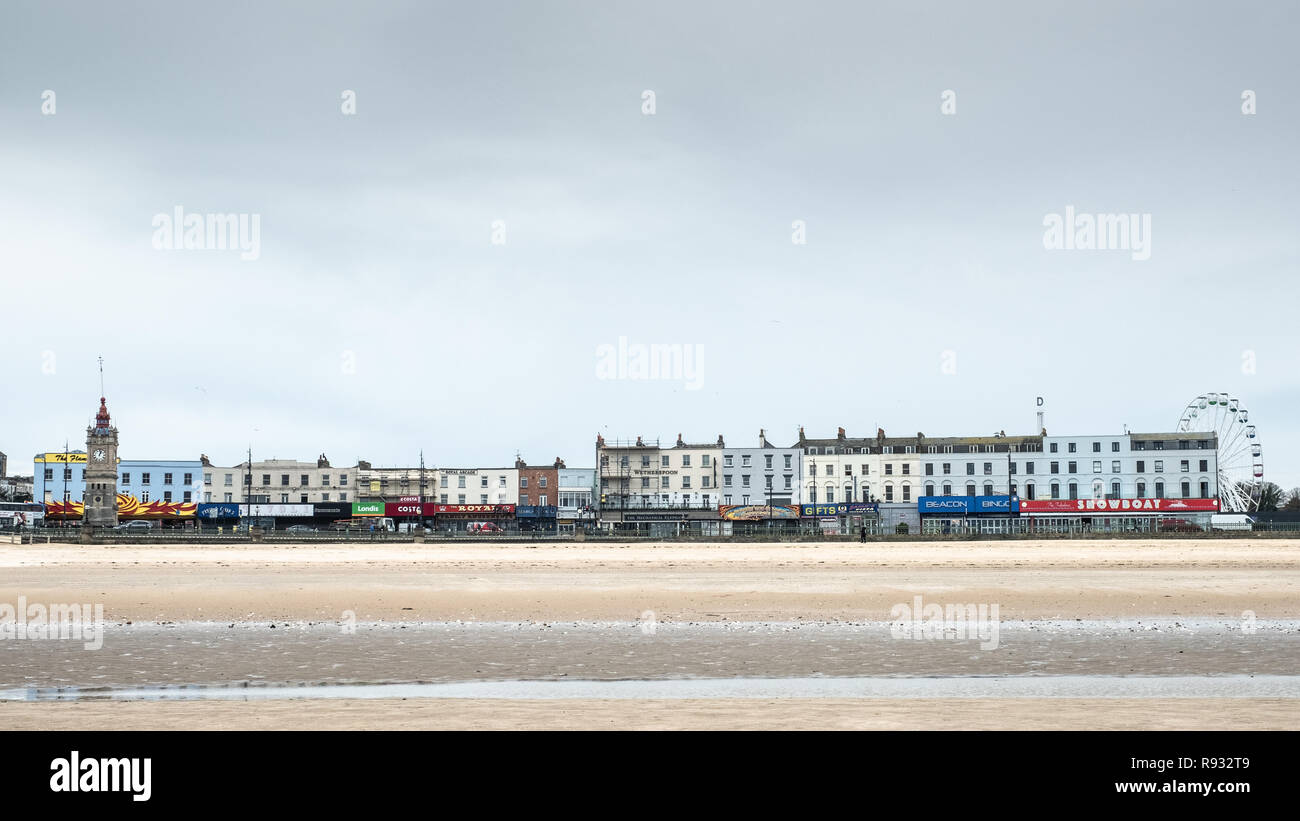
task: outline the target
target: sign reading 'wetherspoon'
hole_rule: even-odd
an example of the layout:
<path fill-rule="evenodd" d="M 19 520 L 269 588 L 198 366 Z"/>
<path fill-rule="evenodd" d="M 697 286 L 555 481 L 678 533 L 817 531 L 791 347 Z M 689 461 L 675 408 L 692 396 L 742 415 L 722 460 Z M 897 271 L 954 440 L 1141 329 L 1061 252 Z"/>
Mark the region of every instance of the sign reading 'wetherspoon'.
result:
<path fill-rule="evenodd" d="M 1218 499 L 1088 499 L 1066 500 L 1028 500 L 1021 498 L 1020 503 L 1021 513 L 1166 513 L 1217 512 L 1219 508 Z"/>

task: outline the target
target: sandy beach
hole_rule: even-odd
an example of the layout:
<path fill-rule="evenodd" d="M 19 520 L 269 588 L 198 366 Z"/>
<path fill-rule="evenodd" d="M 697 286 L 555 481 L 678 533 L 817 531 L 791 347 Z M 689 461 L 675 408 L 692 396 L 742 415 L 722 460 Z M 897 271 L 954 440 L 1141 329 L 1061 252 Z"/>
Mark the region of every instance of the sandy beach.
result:
<path fill-rule="evenodd" d="M 246 681 L 315 683 L 707 677 L 1070 675 L 1290 676 L 1300 669 L 1300 541 L 1239 539 L 837 544 L 561 544 L 141 546 L 0 545 L 0 602 L 101 603 L 110 628 L 103 650 L 84 650 L 62 642 L 0 641 L 0 685 L 8 687 L 105 687 Z M 234 702 L 0 702 L 0 728 L 299 727 L 586 728 L 830 727 L 853 728 L 1300 728 L 1296 699 L 1274 698 L 763 699 L 733 698 L 675 700 L 339 699 Z M 892 607 L 919 595 L 936 602 L 997 604 L 1006 627 L 1002 648 L 987 654 L 964 642 L 891 642 L 886 625 Z M 1265 629 L 1242 631 L 1247 610 Z M 338 626 L 351 619 L 361 627 L 341 636 Z M 658 631 L 637 630 L 649 618 Z"/>

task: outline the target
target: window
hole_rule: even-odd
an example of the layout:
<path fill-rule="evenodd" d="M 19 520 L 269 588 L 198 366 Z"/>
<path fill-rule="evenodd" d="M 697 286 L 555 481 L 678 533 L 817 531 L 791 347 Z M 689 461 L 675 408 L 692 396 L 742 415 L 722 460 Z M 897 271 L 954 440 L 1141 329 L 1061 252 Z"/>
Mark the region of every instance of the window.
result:
<path fill-rule="evenodd" d="M 548 506 L 548 494 L 540 494 L 538 498 L 539 505 L 543 507 Z"/>
<path fill-rule="evenodd" d="M 851 476 L 852 474 L 851 464 L 844 464 L 844 476 Z"/>
<path fill-rule="evenodd" d="M 169 485 L 173 484 L 173 474 L 167 471 L 164 475 L 164 484 Z"/>
<path fill-rule="evenodd" d="M 281 486 L 288 486 L 290 482 L 290 476 L 287 474 L 282 474 L 280 482 Z"/>
<path fill-rule="evenodd" d="M 690 454 L 682 454 L 681 468 L 690 467 Z"/>
<path fill-rule="evenodd" d="M 1077 461 L 1069 461 L 1068 464 L 1068 473 L 1073 474 L 1078 473 L 1077 466 Z"/>
<path fill-rule="evenodd" d="M 300 487 L 308 487 L 310 483 L 309 476 L 308 474 L 301 474 L 299 483 Z"/>
<path fill-rule="evenodd" d="M 1075 482 L 1070 482 L 1068 485 L 1069 499 L 1074 500 L 1078 500 L 1078 484 Z"/>
<path fill-rule="evenodd" d="M 1058 443 L 1054 442 L 1049 444 L 1049 449 L 1052 454 L 1058 452 Z"/>
<path fill-rule="evenodd" d="M 1209 486 L 1207 481 L 1201 481 L 1199 487 L 1199 492 L 1200 498 L 1208 498 L 1209 496 L 1208 488 Z"/>
<path fill-rule="evenodd" d="M 910 475 L 910 463 L 902 463 L 902 475 Z"/>
<path fill-rule="evenodd" d="M 772 455 L 765 455 L 765 470 L 773 470 L 773 459 Z"/>
<path fill-rule="evenodd" d="M 641 488 L 646 489 L 650 488 L 650 477 L 641 477 Z M 727 477 L 728 479 L 731 477 Z"/>
<path fill-rule="evenodd" d="M 733 476 L 730 474 L 724 474 L 723 478 L 724 482 L 724 487 L 731 487 L 732 485 Z"/>
<path fill-rule="evenodd" d="M 1185 480 L 1180 483 L 1180 486 L 1182 498 L 1190 498 L 1190 482 Z"/>
<path fill-rule="evenodd" d="M 466 494 L 458 494 L 458 504 L 462 505 L 466 504 Z"/>
<path fill-rule="evenodd" d="M 670 455 L 665 454 L 661 456 L 661 467 L 670 467 Z"/>
<path fill-rule="evenodd" d="M 925 486 L 925 494 L 928 496 L 935 496 L 935 485 L 931 483 L 927 483 Z"/>
<path fill-rule="evenodd" d="M 701 466 L 706 468 L 711 466 L 710 462 L 711 456 L 705 453 L 701 458 Z M 750 457 L 746 454 L 743 458 L 745 465 L 748 466 Z"/>
<path fill-rule="evenodd" d="M 1093 467 L 1092 472 L 1095 474 L 1101 472 L 1101 467 L 1102 463 L 1098 460 L 1093 461 Z"/>
<path fill-rule="evenodd" d="M 287 504 L 289 501 L 289 493 L 281 493 L 280 496 L 280 502 Z"/>
<path fill-rule="evenodd" d="M 975 497 L 977 494 L 976 489 L 976 485 L 973 483 L 968 483 L 966 486 L 966 496 L 971 497 Z"/>
<path fill-rule="evenodd" d="M 869 464 L 862 464 L 860 467 L 860 475 L 865 476 L 869 475 Z"/>
<path fill-rule="evenodd" d="M 122 484 L 130 484 L 130 473 L 125 471 L 122 475 Z M 47 470 L 47 474 L 53 472 L 51 471 Z M 52 477 L 47 476 L 47 480 Z"/>
<path fill-rule="evenodd" d="M 1035 473 L 1035 463 L 1032 461 L 1028 461 L 1026 464 L 1026 473 L 1031 475 Z"/>
<path fill-rule="evenodd" d="M 1145 461 L 1141 460 L 1136 461 L 1135 472 L 1140 474 L 1145 472 Z"/>
<path fill-rule="evenodd" d="M 1112 460 L 1112 473 L 1116 473 L 1116 474 L 1121 472 L 1121 460 Z"/>
<path fill-rule="evenodd" d="M 885 469 L 885 475 L 893 475 L 893 463 L 887 463 L 884 465 Z"/>
<path fill-rule="evenodd" d="M 784 474 L 784 485 L 787 490 L 792 489 L 792 474 Z"/>
<path fill-rule="evenodd" d="M 322 495 L 322 501 L 326 502 L 330 501 L 330 493 L 328 492 L 323 492 Z"/>
<path fill-rule="evenodd" d="M 44 468 L 44 479 L 47 483 L 53 481 L 53 468 Z M 128 478 L 123 481 L 129 481 L 129 473 L 123 475 Z"/>
<path fill-rule="evenodd" d="M 793 458 L 788 454 L 784 456 L 784 468 L 789 470 L 792 466 L 791 459 Z"/>
<path fill-rule="evenodd" d="M 233 482 L 233 474 L 227 472 L 224 476 L 224 486 L 228 487 L 232 486 Z"/>
<path fill-rule="evenodd" d="M 480 494 L 480 504 L 489 504 L 489 494 Z"/>
<path fill-rule="evenodd" d="M 142 473 L 141 480 L 141 484 L 145 485 L 149 485 L 151 482 L 151 477 L 150 473 L 146 472 Z"/>
<path fill-rule="evenodd" d="M 942 472 L 945 476 L 951 474 L 951 463 L 942 463 Z"/>
<path fill-rule="evenodd" d="M 1153 450 L 1164 450 L 1164 442 L 1161 440 L 1156 440 L 1153 444 Z"/>
<path fill-rule="evenodd" d="M 480 477 L 480 488 L 489 488 L 489 478 L 486 474 Z"/>
<path fill-rule="evenodd" d="M 443 504 L 448 504 L 448 494 L 440 494 L 439 502 Z"/>
<path fill-rule="evenodd" d="M 992 475 L 992 462 L 984 462 L 983 465 L 983 469 L 984 475 Z"/>
<path fill-rule="evenodd" d="M 1069 453 L 1075 453 L 1077 450 L 1076 443 L 1070 442 L 1067 447 Z"/>
<path fill-rule="evenodd" d="M 520 476 L 520 488 L 528 488 L 528 480 L 526 476 Z"/>
<path fill-rule="evenodd" d="M 1101 452 L 1101 442 L 1092 442 L 1093 447 L 1092 448 L 1093 452 L 1097 453 Z"/>
<path fill-rule="evenodd" d="M 1163 473 L 1163 460 L 1155 460 L 1154 465 L 1154 469 L 1156 473 Z"/>
<path fill-rule="evenodd" d="M 1059 474 L 1059 462 L 1054 461 L 1049 463 L 1049 474 Z"/>
<path fill-rule="evenodd" d="M 1143 480 L 1136 483 L 1136 498 L 1141 499 L 1146 498 L 1146 484 Z"/>
<path fill-rule="evenodd" d="M 647 454 L 643 454 L 641 457 L 641 468 L 650 468 L 650 456 Z"/>
<path fill-rule="evenodd" d="M 711 477 L 707 475 L 704 475 L 701 480 L 702 484 L 700 485 L 704 488 L 710 488 Z M 744 477 L 748 480 L 748 474 Z"/>
<path fill-rule="evenodd" d="M 894 497 L 893 490 L 894 490 L 892 485 L 885 485 L 885 498 L 886 502 L 892 502 Z"/>
<path fill-rule="evenodd" d="M 729 454 L 724 455 L 724 467 L 728 468 L 733 467 L 733 456 Z"/>
<path fill-rule="evenodd" d="M 670 476 L 662 476 L 661 479 L 661 488 L 670 488 Z"/>
<path fill-rule="evenodd" d="M 449 477 L 443 474 L 440 478 L 440 482 L 439 484 L 440 488 L 448 488 L 448 481 Z"/>
<path fill-rule="evenodd" d="M 975 475 L 975 464 L 972 462 L 966 462 L 966 475 Z"/>
<path fill-rule="evenodd" d="M 1060 484 L 1055 481 L 1051 483 L 1050 487 L 1051 499 L 1060 499 Z"/>
<path fill-rule="evenodd" d="M 929 476 L 934 475 L 934 463 L 925 463 L 925 475 Z"/>
<path fill-rule="evenodd" d="M 172 499 L 172 491 L 168 490 L 164 492 L 164 497 L 163 501 L 166 503 L 171 503 Z"/>
<path fill-rule="evenodd" d="M 829 464 L 825 466 L 825 475 L 829 476 L 833 475 L 833 466 Z"/>
<path fill-rule="evenodd" d="M 1014 462 L 1009 462 L 1009 471 L 1010 475 L 1017 475 L 1018 469 L 1018 464 Z"/>
<path fill-rule="evenodd" d="M 1112 452 L 1120 452 L 1120 442 L 1116 441 L 1111 443 L 1112 447 L 1111 448 Z"/>
<path fill-rule="evenodd" d="M 1111 483 L 1111 498 L 1118 499 L 1121 495 L 1121 483 L 1116 481 Z"/>
<path fill-rule="evenodd" d="M 1203 459 L 1199 461 L 1199 472 L 1208 472 L 1208 460 Z"/>
<path fill-rule="evenodd" d="M 193 485 L 193 473 L 184 473 L 184 485 Z"/>
<path fill-rule="evenodd" d="M 993 495 L 993 484 L 986 482 L 983 487 L 983 494 L 987 496 Z"/>
<path fill-rule="evenodd" d="M 1155 484 L 1155 498 L 1161 499 L 1165 498 L 1164 485 L 1163 481 L 1157 481 Z"/>
<path fill-rule="evenodd" d="M 224 493 L 224 499 L 223 501 L 228 503 L 232 501 L 232 493 Z"/>
<path fill-rule="evenodd" d="M 327 487 L 331 485 L 331 476 L 328 474 L 321 474 L 321 487 Z"/>
<path fill-rule="evenodd" d="M 1131 446 L 1132 450 L 1137 451 L 1145 451 L 1145 442 L 1141 441 L 1132 441 Z"/>
<path fill-rule="evenodd" d="M 910 487 L 909 483 L 902 486 L 902 501 L 906 502 L 911 500 Z"/>
<path fill-rule="evenodd" d="M 952 495 L 952 487 L 950 483 L 944 483 L 943 486 L 943 490 L 942 495 L 947 496 Z"/>
<path fill-rule="evenodd" d="M 212 499 L 212 492 L 204 492 L 204 503 L 211 503 Z"/>
<path fill-rule="evenodd" d="M 520 505 L 525 506 L 529 506 L 529 497 L 527 493 L 521 494 L 520 499 Z"/>
<path fill-rule="evenodd" d="M 750 487 L 750 481 L 751 477 L 748 473 L 741 476 L 742 480 L 742 486 L 747 488 Z"/>
<path fill-rule="evenodd" d="M 147 503 L 150 499 L 150 492 L 147 490 L 141 492 L 141 502 L 145 502 Z"/>
<path fill-rule="evenodd" d="M 1180 460 L 1180 472 L 1189 472 L 1189 460 Z"/>

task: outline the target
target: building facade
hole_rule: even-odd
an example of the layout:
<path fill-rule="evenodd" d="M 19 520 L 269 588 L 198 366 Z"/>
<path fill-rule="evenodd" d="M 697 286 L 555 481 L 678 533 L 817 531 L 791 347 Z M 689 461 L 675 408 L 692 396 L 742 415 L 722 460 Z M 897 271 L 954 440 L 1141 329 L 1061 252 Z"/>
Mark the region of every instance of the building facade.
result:
<path fill-rule="evenodd" d="M 686 443 L 680 434 L 672 447 L 661 447 L 658 440 L 648 441 L 638 437 L 634 442 L 618 441 L 606 442 L 602 436 L 597 437 L 597 468 L 599 487 L 600 522 L 608 529 L 667 534 L 686 527 L 694 531 L 718 531 L 721 471 L 720 462 L 725 443 L 721 435 L 712 443 Z"/>
<path fill-rule="evenodd" d="M 722 451 L 720 505 L 752 505 L 795 506 L 801 504 L 803 480 L 803 454 L 798 447 L 780 448 L 769 442 L 764 430 L 760 430 L 758 448 L 723 447 Z"/>
<path fill-rule="evenodd" d="M 203 503 L 230 503 L 297 504 L 349 502 L 357 499 L 357 467 L 333 467 L 324 453 L 314 462 L 278 459 L 246 461 L 226 468 L 213 465 L 205 454 L 201 458 Z"/>

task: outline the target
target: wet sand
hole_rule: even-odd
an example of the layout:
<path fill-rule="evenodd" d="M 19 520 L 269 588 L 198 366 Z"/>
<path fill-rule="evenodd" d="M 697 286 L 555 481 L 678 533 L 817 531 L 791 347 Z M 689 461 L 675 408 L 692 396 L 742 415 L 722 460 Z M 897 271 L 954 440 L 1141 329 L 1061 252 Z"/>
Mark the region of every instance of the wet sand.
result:
<path fill-rule="evenodd" d="M 103 649 L 91 651 L 67 642 L 0 641 L 0 682 L 10 686 L 121 686 L 240 681 L 300 683 L 773 676 L 1168 675 L 1295 675 L 1300 667 L 1300 540 L 1161 540 L 848 544 L 570 545 L 38 546 L 0 545 L 0 602 L 102 603 L 109 628 Z M 0 703 L 0 728 L 328 727 L 637 728 L 779 727 L 1042 728 L 1056 727 L 1297 728 L 1295 699 L 1005 699 L 945 700 L 717 698 L 674 702 L 473 698 L 450 704 L 448 699 L 290 700 L 271 703 Z M 1000 649 L 984 652 L 973 642 L 892 641 L 886 628 L 893 606 L 918 596 L 942 604 L 998 604 L 1004 626 Z M 355 634 L 340 629 L 354 619 Z"/>
<path fill-rule="evenodd" d="M 1300 727 L 1300 702 L 1293 699 L 1015 699 L 902 701 L 885 699 L 725 700 L 537 700 L 368 699 L 259 702 L 73 703 L 0 703 L 0 728 L 11 730 L 73 730 L 96 729 L 145 730 L 366 730 L 764 730 L 1249 730 L 1295 729 Z"/>

